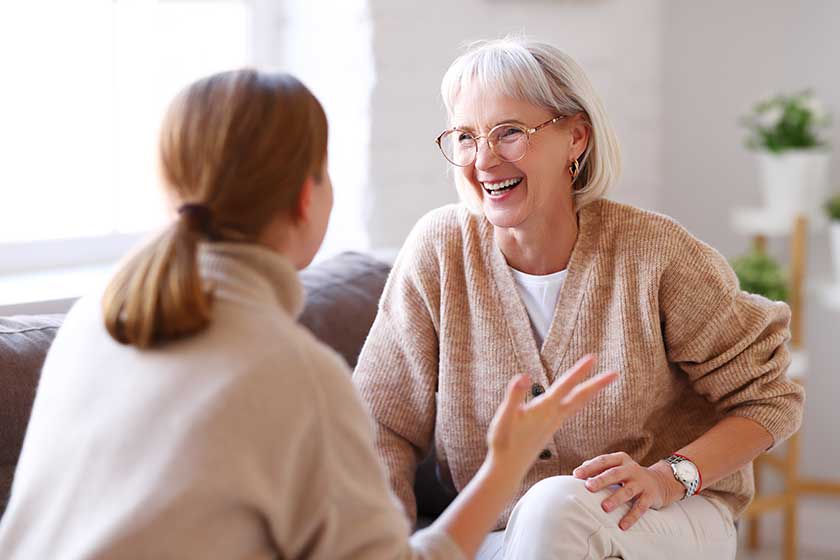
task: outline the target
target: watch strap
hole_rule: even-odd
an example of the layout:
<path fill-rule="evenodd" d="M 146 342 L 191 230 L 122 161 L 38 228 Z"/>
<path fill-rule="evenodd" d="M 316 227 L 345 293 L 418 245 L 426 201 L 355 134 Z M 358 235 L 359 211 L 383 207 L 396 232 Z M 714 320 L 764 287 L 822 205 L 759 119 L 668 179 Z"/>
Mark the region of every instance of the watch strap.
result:
<path fill-rule="evenodd" d="M 664 460 L 672 466 L 672 470 L 676 479 L 686 488 L 686 492 L 682 499 L 685 499 L 698 493 L 702 487 L 702 475 L 696 464 L 690 458 L 678 453 L 673 453 Z M 689 462 L 694 466 L 697 473 L 696 479 L 692 481 L 685 481 L 678 477 L 676 471 L 673 466 L 684 461 Z"/>

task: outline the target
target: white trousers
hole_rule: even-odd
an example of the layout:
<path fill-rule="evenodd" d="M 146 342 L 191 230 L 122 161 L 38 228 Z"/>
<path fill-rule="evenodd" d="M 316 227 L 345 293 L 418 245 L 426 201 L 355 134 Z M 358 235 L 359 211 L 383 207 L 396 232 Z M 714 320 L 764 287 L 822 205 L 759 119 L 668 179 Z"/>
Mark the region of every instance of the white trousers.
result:
<path fill-rule="evenodd" d="M 516 504 L 505 530 L 492 533 L 485 539 L 477 555 L 477 560 L 598 560 L 613 558 L 628 560 L 723 560 L 736 559 L 736 532 L 731 512 L 724 506 L 702 496 L 695 496 L 675 503 L 661 510 L 649 510 L 627 531 L 620 530 L 618 523 L 631 507 L 628 503 L 606 514 L 600 504 L 616 487 L 593 493 L 585 488 L 583 481 L 569 476 L 558 476 L 545 479 L 534 485 Z"/>

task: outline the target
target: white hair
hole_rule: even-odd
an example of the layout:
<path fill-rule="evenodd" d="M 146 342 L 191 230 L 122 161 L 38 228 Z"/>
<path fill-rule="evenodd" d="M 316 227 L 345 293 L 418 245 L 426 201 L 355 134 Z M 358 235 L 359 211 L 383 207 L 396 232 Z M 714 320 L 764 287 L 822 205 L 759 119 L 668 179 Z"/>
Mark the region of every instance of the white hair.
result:
<path fill-rule="evenodd" d="M 441 86 L 441 94 L 448 114 L 451 119 L 454 102 L 461 91 L 467 88 L 498 92 L 514 99 L 527 102 L 564 116 L 582 113 L 590 129 L 590 136 L 587 147 L 579 159 L 580 171 L 574 183 L 574 200 L 577 209 L 604 196 L 620 176 L 621 161 L 617 137 L 608 119 L 601 101 L 583 70 L 572 58 L 553 46 L 517 37 L 507 37 L 499 40 L 481 41 L 471 44 L 465 53 L 455 60 L 444 75 Z M 456 174 L 456 186 L 462 199 L 474 211 L 480 210 L 480 199 L 477 192 L 459 180 L 460 174 Z"/>

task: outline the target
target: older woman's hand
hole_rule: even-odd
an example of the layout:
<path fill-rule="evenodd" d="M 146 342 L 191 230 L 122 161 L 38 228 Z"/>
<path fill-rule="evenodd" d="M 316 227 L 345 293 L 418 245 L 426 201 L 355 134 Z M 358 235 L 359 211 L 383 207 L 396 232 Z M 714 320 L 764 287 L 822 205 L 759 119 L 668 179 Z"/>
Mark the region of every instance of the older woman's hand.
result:
<path fill-rule="evenodd" d="M 642 467 L 626 453 L 618 452 L 599 456 L 585 462 L 572 472 L 575 477 L 586 480 L 585 485 L 588 490 L 596 492 L 614 485 L 622 485 L 601 503 L 604 511 L 611 512 L 621 505 L 634 500 L 631 510 L 620 520 L 619 527 L 624 531 L 633 526 L 644 514 L 649 509 L 660 509 L 680 499 L 684 494 L 685 488 L 675 479 L 669 465 L 660 462 L 650 467 Z"/>

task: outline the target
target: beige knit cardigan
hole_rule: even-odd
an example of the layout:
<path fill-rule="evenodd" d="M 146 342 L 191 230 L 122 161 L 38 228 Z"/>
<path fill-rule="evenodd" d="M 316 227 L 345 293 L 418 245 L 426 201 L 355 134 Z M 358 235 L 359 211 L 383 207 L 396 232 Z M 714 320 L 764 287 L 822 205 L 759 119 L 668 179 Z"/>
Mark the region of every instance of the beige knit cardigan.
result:
<path fill-rule="evenodd" d="M 416 466 L 434 444 L 444 482 L 461 491 L 478 469 L 486 453 L 486 430 L 512 376 L 524 372 L 543 389 L 587 352 L 599 356 L 599 370 L 616 369 L 621 377 L 558 430 L 526 477 L 518 494 L 498 519 L 495 528 L 504 528 L 514 503 L 531 486 L 545 477 L 568 474 L 583 461 L 608 452 L 625 451 L 642 465 L 650 465 L 691 442 L 726 416 L 748 417 L 767 428 L 777 444 L 799 429 L 805 392 L 788 378 L 789 306 L 742 292 L 726 259 L 666 216 L 602 199 L 578 211 L 579 232 L 549 332 L 539 349 L 506 261 L 494 241 L 492 224 L 460 205 L 448 205 L 426 215 L 413 230 L 396 261 L 381 300 L 378 312 L 353 377 L 375 420 L 378 450 L 389 470 L 391 484 L 412 519 L 417 515 L 412 485 Z M 750 464 L 703 490 L 704 495 L 724 501 L 736 516 L 743 512 L 755 492 Z"/>

